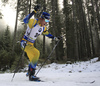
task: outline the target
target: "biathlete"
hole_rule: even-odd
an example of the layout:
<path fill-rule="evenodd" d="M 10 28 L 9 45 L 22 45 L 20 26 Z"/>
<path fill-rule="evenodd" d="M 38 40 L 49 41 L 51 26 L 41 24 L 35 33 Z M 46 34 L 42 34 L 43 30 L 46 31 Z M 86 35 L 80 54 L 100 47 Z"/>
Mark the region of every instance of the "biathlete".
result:
<path fill-rule="evenodd" d="M 39 50 L 37 50 L 34 46 L 35 41 L 38 36 L 42 34 L 44 34 L 46 36 L 55 40 L 55 39 L 59 39 L 56 37 L 55 37 L 48 32 L 46 27 L 45 25 L 49 22 L 50 18 L 50 14 L 46 12 L 43 12 L 40 18 L 38 19 L 31 19 L 32 16 L 37 13 L 37 12 L 40 8 L 40 7 L 38 4 L 36 7 L 35 5 L 34 11 L 25 17 L 23 21 L 24 21 L 25 24 L 28 24 L 28 26 L 24 35 L 21 41 L 21 48 L 24 49 L 24 50 L 26 53 L 30 61 L 27 75 L 29 76 L 29 80 L 32 81 L 38 80 L 39 79 L 35 76 L 33 75 L 35 75 L 35 71 L 36 67 L 40 54 Z"/>

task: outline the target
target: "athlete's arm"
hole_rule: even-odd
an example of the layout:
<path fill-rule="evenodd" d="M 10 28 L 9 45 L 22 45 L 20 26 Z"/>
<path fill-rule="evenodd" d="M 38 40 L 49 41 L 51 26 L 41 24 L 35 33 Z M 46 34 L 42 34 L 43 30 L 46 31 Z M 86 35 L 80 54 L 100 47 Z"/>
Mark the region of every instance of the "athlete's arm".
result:
<path fill-rule="evenodd" d="M 40 5 L 38 5 L 34 7 L 34 11 L 31 11 L 33 12 L 29 14 L 23 19 L 25 20 L 23 20 L 26 25 L 28 23 L 30 18 L 35 14 L 36 14 L 39 9 L 40 9 Z"/>
<path fill-rule="evenodd" d="M 46 26 L 43 32 L 44 35 L 50 38 L 54 39 L 54 36 L 48 32 L 48 30 L 46 28 Z"/>
<path fill-rule="evenodd" d="M 33 12 L 29 14 L 25 17 L 23 21 L 24 21 L 25 25 L 26 24 L 28 23 L 30 18 L 37 12 L 35 11 L 33 11 Z"/>

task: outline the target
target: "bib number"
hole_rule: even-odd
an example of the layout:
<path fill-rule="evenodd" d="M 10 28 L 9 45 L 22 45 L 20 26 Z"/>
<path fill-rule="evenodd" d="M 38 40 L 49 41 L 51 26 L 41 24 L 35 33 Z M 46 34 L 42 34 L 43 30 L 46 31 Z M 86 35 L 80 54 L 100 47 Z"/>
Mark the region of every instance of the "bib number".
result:
<path fill-rule="evenodd" d="M 35 33 L 37 34 L 33 37 L 37 37 L 41 34 Z"/>

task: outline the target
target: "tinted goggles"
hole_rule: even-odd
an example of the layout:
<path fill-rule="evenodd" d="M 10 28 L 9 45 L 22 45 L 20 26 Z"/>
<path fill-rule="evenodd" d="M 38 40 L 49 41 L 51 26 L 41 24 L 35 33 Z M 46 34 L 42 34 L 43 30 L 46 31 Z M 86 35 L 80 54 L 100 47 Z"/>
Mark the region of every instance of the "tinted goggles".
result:
<path fill-rule="evenodd" d="M 47 19 L 45 19 L 45 22 L 49 22 L 49 20 Z"/>

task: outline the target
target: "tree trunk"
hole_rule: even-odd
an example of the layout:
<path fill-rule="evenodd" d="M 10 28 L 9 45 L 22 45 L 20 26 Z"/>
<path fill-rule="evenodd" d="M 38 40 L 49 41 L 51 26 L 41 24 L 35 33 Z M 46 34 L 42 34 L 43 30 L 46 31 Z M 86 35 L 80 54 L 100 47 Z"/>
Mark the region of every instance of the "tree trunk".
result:
<path fill-rule="evenodd" d="M 43 56 L 45 56 L 45 36 L 43 34 Z M 45 7 L 46 2 L 45 4 L 46 0 L 45 0 L 42 2 L 44 3 L 43 8 L 45 8 Z M 47 9 L 43 10 L 46 11 L 46 10 Z"/>
<path fill-rule="evenodd" d="M 16 38 L 17 28 L 18 19 L 18 15 L 19 9 L 18 11 L 19 5 L 19 0 L 17 0 L 17 5 L 16 16 L 15 27 L 13 39 L 13 44 L 12 51 L 12 55 L 13 55 L 16 42 Z"/>
<path fill-rule="evenodd" d="M 99 5 L 100 1 L 99 3 L 98 0 L 95 0 L 96 8 L 97 17 L 98 25 L 99 31 L 100 29 L 100 15 L 99 10 L 100 12 Z"/>
<path fill-rule="evenodd" d="M 55 27 L 56 29 L 55 24 L 55 0 L 51 0 L 51 4 L 52 8 L 51 7 L 52 11 L 52 16 L 53 14 L 52 19 L 52 23 L 53 21 L 52 26 L 52 31 L 51 31 L 54 36 L 55 36 Z M 52 49 L 53 47 L 55 44 L 55 43 L 52 39 Z M 54 51 L 53 57 L 55 57 L 55 53 Z"/>
<path fill-rule="evenodd" d="M 96 18 L 96 16 L 94 8 L 94 2 L 95 1 L 91 0 L 92 4 L 93 17 L 93 27 L 95 31 L 94 36 L 95 34 L 94 38 L 95 36 L 94 41 L 95 53 L 96 56 L 98 56 L 100 52 L 99 53 L 100 49 L 99 36 L 97 25 Z"/>
<path fill-rule="evenodd" d="M 91 52 L 91 56 L 93 57 L 95 53 L 94 48 L 93 37 L 91 24 L 89 13 L 89 9 L 87 8 L 89 8 L 88 4 L 89 6 L 89 1 L 90 0 L 86 1 L 87 12 L 88 24 L 90 36 L 90 40 Z"/>
<path fill-rule="evenodd" d="M 77 33 L 78 35 L 77 30 L 77 24 L 76 20 L 77 22 L 76 15 L 76 11 L 75 0 L 72 0 L 72 4 L 73 14 L 73 22 L 74 34 L 75 39 L 74 40 L 74 52 L 75 60 L 78 60 L 79 59 L 79 55 L 78 52 L 79 54 L 78 49 L 78 40 Z"/>

